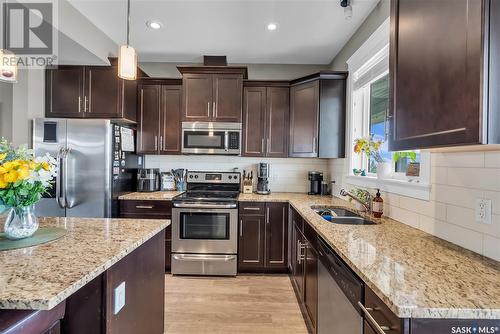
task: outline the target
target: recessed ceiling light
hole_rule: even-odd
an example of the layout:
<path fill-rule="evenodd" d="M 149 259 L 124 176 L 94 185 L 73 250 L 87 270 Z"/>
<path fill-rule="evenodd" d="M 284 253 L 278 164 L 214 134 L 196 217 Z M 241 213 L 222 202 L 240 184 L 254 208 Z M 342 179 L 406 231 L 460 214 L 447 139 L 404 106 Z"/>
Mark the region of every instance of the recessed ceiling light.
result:
<path fill-rule="evenodd" d="M 161 29 L 163 25 L 162 24 L 162 23 L 158 21 L 151 20 L 146 22 L 147 27 L 148 27 L 155 30 Z"/>
<path fill-rule="evenodd" d="M 267 25 L 267 29 L 270 31 L 273 31 L 277 29 L 277 24 L 275 23 L 270 23 Z"/>

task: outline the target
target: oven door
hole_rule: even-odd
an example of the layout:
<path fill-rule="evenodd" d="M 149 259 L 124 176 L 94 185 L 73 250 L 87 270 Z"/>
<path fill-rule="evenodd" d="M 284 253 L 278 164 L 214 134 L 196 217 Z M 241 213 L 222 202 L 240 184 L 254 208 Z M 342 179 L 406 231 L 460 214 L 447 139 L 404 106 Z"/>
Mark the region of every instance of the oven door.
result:
<path fill-rule="evenodd" d="M 210 254 L 237 254 L 237 216 L 238 210 L 233 208 L 229 209 L 225 208 L 184 208 L 174 207 L 172 211 L 172 253 L 179 253 Z"/>

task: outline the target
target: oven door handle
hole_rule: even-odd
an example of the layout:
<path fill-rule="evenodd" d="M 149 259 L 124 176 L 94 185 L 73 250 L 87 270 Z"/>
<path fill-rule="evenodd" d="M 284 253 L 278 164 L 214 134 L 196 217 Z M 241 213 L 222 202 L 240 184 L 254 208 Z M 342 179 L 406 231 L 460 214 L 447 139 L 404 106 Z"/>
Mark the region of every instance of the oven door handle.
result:
<path fill-rule="evenodd" d="M 235 255 L 186 255 L 174 254 L 173 257 L 175 260 L 184 261 L 198 261 L 202 260 L 211 261 L 218 261 L 225 262 L 237 260 Z"/>
<path fill-rule="evenodd" d="M 181 208 L 202 209 L 232 209 L 237 208 L 237 204 L 233 203 L 229 204 L 211 204 L 191 203 L 173 203 L 174 208 Z"/>

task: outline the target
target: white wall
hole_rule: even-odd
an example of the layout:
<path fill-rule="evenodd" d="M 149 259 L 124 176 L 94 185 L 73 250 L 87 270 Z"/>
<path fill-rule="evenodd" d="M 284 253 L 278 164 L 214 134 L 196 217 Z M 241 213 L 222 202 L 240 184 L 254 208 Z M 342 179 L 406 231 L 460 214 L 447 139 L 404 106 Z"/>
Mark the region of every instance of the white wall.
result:
<path fill-rule="evenodd" d="M 328 180 L 328 160 L 323 159 L 265 158 L 232 157 L 220 156 L 163 156 L 147 155 L 145 161 L 145 168 L 159 168 L 163 171 L 169 171 L 170 169 L 185 168 L 195 171 L 232 171 L 233 168 L 239 168 L 240 172 L 253 170 L 254 174 L 254 187 L 256 184 L 256 164 L 260 162 L 266 162 L 270 163 L 270 169 L 271 173 L 270 186 L 272 192 L 300 192 L 304 193 L 309 191 L 308 171 L 319 171 L 324 172 L 324 179 Z"/>
<path fill-rule="evenodd" d="M 323 70 L 329 69 L 327 65 L 305 65 L 275 64 L 229 64 L 232 65 L 242 65 L 248 67 L 248 78 L 252 80 L 289 80 L 294 79 Z M 144 62 L 139 65 L 147 74 L 154 77 L 181 78 L 181 74 L 177 69 L 177 63 L 156 62 Z M 202 64 L 194 64 L 198 66 Z"/>

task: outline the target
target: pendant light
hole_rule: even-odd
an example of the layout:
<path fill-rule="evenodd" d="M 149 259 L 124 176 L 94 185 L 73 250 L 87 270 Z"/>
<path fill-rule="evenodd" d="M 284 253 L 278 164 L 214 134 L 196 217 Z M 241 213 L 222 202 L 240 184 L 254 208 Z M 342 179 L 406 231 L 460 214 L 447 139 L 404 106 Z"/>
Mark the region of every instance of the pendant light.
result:
<path fill-rule="evenodd" d="M 18 71 L 17 60 L 16 56 L 10 51 L 6 49 L 7 25 L 8 24 L 4 23 L 3 30 L 3 47 L 0 51 L 0 81 L 4 82 L 13 83 L 17 82 Z M 7 10 L 7 0 L 5 0 L 4 5 L 4 10 Z M 5 13 L 3 16 L 6 17 Z"/>
<path fill-rule="evenodd" d="M 137 54 L 134 48 L 129 45 L 130 27 L 130 0 L 127 0 L 127 41 L 126 45 L 120 46 L 118 60 L 118 76 L 123 79 L 128 80 L 136 80 L 137 76 Z"/>

